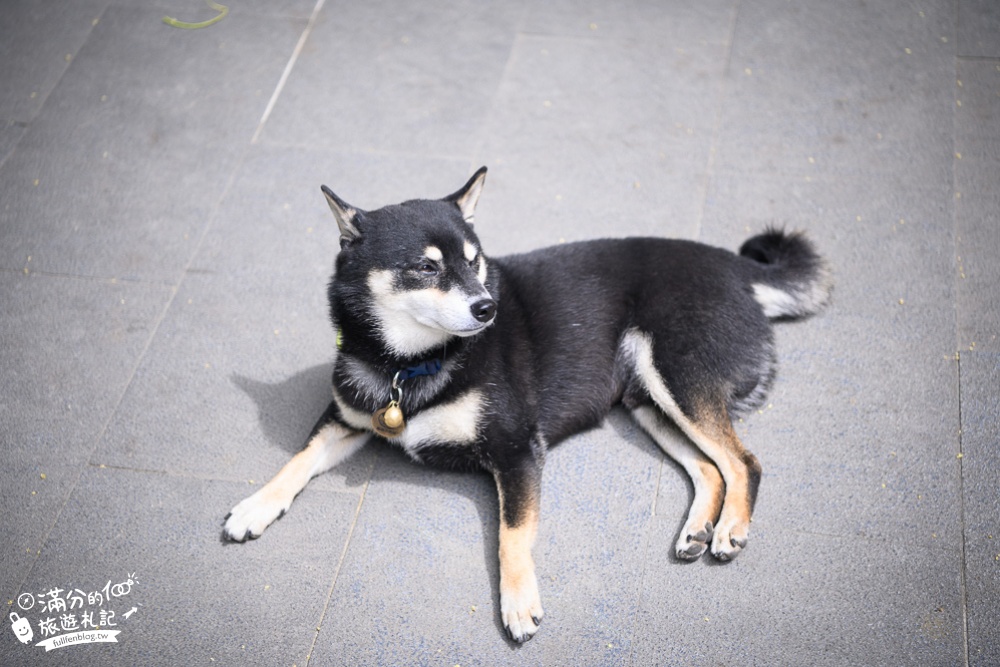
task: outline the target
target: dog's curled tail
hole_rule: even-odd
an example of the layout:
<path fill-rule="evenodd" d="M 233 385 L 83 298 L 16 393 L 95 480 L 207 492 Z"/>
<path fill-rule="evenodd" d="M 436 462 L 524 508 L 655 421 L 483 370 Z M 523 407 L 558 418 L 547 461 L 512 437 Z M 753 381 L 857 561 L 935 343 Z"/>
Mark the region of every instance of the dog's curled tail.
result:
<path fill-rule="evenodd" d="M 832 289 L 832 278 L 827 264 L 814 248 L 811 242 L 800 232 L 789 233 L 770 227 L 764 233 L 748 239 L 740 248 L 739 254 L 756 262 L 758 266 L 751 283 L 755 300 L 762 306 L 765 315 L 770 318 L 798 318 L 816 313 L 828 302 Z"/>

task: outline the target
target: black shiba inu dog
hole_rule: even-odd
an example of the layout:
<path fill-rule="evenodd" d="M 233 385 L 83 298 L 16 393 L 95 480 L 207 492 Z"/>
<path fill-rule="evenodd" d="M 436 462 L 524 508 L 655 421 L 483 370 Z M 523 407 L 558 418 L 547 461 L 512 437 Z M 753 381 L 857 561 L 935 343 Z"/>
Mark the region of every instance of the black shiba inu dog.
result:
<path fill-rule="evenodd" d="M 831 284 L 826 265 L 803 235 L 771 230 L 745 241 L 738 254 L 690 241 L 638 238 L 571 243 L 520 255 L 487 260 L 471 224 L 487 171 L 483 167 L 457 192 L 440 200 L 414 200 L 368 212 L 353 207 L 322 187 L 342 234 L 335 273 L 329 287 L 330 311 L 338 335 L 332 401 L 304 447 L 269 483 L 234 507 L 224 523 L 224 536 L 237 541 L 255 538 L 284 513 L 309 480 L 356 452 L 372 433 L 403 448 L 415 461 L 458 469 L 481 469 L 494 476 L 499 494 L 500 610 L 510 638 L 521 643 L 534 635 L 543 615 L 531 552 L 538 522 L 541 472 L 548 446 L 600 423 L 614 404 L 623 404 L 647 433 L 691 475 L 695 496 L 675 551 L 679 559 L 696 559 L 708 548 L 720 560 L 732 560 L 745 546 L 762 467 L 742 445 L 732 425 L 733 417 L 762 403 L 775 371 L 771 321 L 812 315 L 828 300 Z M 668 419 L 678 426 L 690 441 L 667 437 Z"/>

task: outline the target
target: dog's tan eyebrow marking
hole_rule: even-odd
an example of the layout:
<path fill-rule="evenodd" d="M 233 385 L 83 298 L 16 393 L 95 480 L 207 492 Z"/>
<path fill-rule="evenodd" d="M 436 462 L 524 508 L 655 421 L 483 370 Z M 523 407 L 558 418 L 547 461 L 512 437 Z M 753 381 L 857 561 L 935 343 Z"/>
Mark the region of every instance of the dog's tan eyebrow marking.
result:
<path fill-rule="evenodd" d="M 464 249 L 464 254 L 467 261 L 471 262 L 477 257 L 478 251 L 476 247 L 472 244 L 468 242 L 465 242 Z"/>
<path fill-rule="evenodd" d="M 436 246 L 432 246 L 425 247 L 424 252 L 424 256 L 428 259 L 433 261 L 440 262 L 443 260 L 443 252 Z"/>
<path fill-rule="evenodd" d="M 487 277 L 487 265 L 484 257 L 480 255 L 479 260 L 479 264 L 477 272 L 477 277 L 480 283 L 484 285 L 486 281 Z"/>

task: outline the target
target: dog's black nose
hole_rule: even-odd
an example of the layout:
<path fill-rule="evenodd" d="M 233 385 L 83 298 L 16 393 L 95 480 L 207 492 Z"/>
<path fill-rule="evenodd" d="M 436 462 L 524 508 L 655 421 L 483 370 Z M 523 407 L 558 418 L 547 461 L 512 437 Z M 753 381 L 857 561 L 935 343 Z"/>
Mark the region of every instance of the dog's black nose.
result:
<path fill-rule="evenodd" d="M 487 322 L 491 320 L 495 314 L 497 305 L 495 301 L 487 298 L 477 301 L 471 305 L 471 312 L 475 319 L 480 322 Z"/>

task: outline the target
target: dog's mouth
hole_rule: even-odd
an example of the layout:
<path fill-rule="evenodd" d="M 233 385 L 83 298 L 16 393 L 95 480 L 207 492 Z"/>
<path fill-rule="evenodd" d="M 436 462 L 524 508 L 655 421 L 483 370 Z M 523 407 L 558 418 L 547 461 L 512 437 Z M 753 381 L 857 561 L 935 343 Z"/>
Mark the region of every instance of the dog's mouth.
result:
<path fill-rule="evenodd" d="M 444 326 L 437 323 L 432 326 L 450 335 L 461 337 L 471 337 L 481 332 L 490 326 L 493 322 L 495 318 L 493 318 L 486 322 L 482 323 L 478 323 L 474 326 L 470 327 L 457 329 Z"/>
<path fill-rule="evenodd" d="M 492 324 L 492 319 L 491 321 L 483 324 L 474 328 L 449 332 L 456 336 L 463 337 L 470 337 L 479 333 L 485 329 Z"/>

